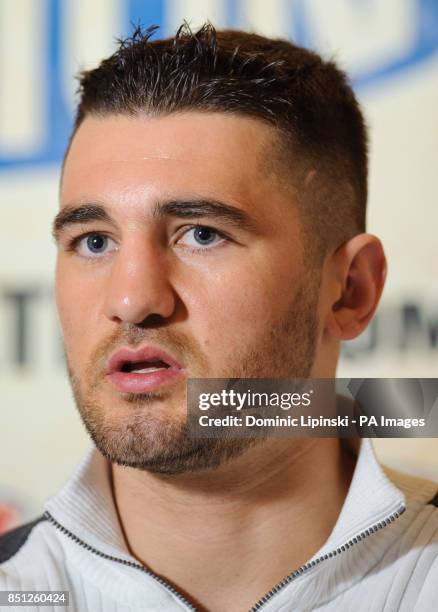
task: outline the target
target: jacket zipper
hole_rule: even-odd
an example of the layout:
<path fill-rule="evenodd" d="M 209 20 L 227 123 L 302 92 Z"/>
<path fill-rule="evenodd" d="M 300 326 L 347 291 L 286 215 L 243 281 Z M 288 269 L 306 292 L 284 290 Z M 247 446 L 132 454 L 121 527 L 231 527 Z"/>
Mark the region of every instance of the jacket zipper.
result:
<path fill-rule="evenodd" d="M 119 563 L 139 570 L 150 576 L 158 582 L 174 595 L 178 599 L 190 610 L 193 612 L 199 612 L 197 608 L 192 605 L 184 596 L 162 578 L 141 564 L 109 555 L 98 550 L 86 543 L 63 526 L 47 511 L 44 512 L 44 517 L 58 529 L 82 547 L 99 556 L 105 559 Z"/>
<path fill-rule="evenodd" d="M 290 574 L 274 587 L 266 594 L 251 608 L 249 612 L 255 612 L 261 609 L 267 603 L 287 585 L 316 565 L 345 551 L 353 545 L 390 524 L 402 514 L 407 508 L 402 504 L 399 509 L 381 521 L 373 525 L 349 540 L 344 544 L 332 551 L 323 555 L 322 556 L 302 565 L 296 570 Z"/>
<path fill-rule="evenodd" d="M 384 519 L 366 529 L 349 540 L 344 544 L 330 552 L 325 554 L 318 558 L 304 564 L 290 574 L 276 585 L 250 608 L 249 612 L 257 612 L 263 607 L 276 595 L 294 580 L 315 566 L 328 559 L 340 554 L 350 548 L 355 544 L 388 525 L 401 516 L 406 509 L 405 505 L 401 505 L 398 510 L 394 512 Z M 162 578 L 141 564 L 109 555 L 98 550 L 86 543 L 63 526 L 47 511 L 44 511 L 44 517 L 64 534 L 84 548 L 101 557 L 139 570 L 145 573 L 154 579 L 168 590 L 190 610 L 194 612 L 200 611 L 194 606 L 179 592 Z"/>

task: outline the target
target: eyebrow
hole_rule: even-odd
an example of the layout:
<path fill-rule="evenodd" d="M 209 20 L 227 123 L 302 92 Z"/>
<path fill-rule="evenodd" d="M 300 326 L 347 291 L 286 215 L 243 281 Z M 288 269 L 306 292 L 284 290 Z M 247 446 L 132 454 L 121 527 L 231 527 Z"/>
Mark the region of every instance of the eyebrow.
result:
<path fill-rule="evenodd" d="M 197 199 L 195 200 L 172 200 L 156 204 L 153 209 L 152 217 L 157 219 L 172 217 L 184 219 L 209 218 L 222 221 L 237 228 L 251 231 L 255 231 L 255 224 L 246 212 L 236 207 L 215 200 Z M 116 226 L 115 221 L 102 204 L 94 203 L 87 203 L 76 206 L 71 204 L 63 208 L 54 218 L 52 229 L 52 234 L 56 241 L 64 229 L 71 225 L 88 223 L 94 221 L 102 221 Z"/>
<path fill-rule="evenodd" d="M 71 205 L 67 206 L 60 210 L 53 220 L 52 229 L 52 234 L 56 241 L 61 233 L 67 226 L 86 223 L 93 221 L 102 221 L 114 224 L 114 221 L 103 206 L 99 204 L 84 204 L 77 206 Z"/>

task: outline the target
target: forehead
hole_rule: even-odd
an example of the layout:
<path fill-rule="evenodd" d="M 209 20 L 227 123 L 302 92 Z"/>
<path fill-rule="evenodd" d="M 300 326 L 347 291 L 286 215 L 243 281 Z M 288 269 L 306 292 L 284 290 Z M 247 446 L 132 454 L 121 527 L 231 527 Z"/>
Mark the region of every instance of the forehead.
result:
<path fill-rule="evenodd" d="M 102 117 L 89 116 L 84 120 L 74 137 L 66 160 L 61 188 L 61 205 L 78 198 L 121 199 L 129 197 L 143 199 L 148 196 L 172 196 L 195 192 L 205 196 L 225 196 L 232 200 L 251 200 L 272 192 L 272 182 L 268 170 L 275 132 L 271 127 L 256 119 L 218 113 L 187 112 L 158 117 L 113 115 Z"/>

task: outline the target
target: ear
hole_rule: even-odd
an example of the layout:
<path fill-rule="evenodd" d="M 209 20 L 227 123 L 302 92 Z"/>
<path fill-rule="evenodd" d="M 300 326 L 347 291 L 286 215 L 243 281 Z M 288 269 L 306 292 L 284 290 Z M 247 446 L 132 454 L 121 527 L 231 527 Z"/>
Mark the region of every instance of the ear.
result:
<path fill-rule="evenodd" d="M 325 328 L 330 335 L 340 340 L 348 340 L 357 337 L 367 326 L 374 314 L 380 299 L 384 286 L 387 270 L 387 264 L 383 247 L 379 239 L 373 235 L 364 233 L 356 236 L 339 247 L 332 257 L 329 265 L 331 273 L 331 294 L 329 308 L 327 314 Z"/>

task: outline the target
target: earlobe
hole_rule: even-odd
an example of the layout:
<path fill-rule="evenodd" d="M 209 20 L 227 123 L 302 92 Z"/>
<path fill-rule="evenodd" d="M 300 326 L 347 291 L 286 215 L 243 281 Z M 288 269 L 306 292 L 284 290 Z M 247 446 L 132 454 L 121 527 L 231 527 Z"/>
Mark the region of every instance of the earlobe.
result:
<path fill-rule="evenodd" d="M 337 280 L 336 287 L 336 294 L 332 301 L 326 327 L 329 334 L 340 340 L 347 340 L 355 338 L 364 331 L 374 314 L 379 302 L 382 293 L 387 271 L 386 259 L 382 245 L 378 238 L 370 234 L 360 234 L 342 245 L 334 257 L 334 267 Z"/>

